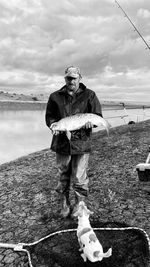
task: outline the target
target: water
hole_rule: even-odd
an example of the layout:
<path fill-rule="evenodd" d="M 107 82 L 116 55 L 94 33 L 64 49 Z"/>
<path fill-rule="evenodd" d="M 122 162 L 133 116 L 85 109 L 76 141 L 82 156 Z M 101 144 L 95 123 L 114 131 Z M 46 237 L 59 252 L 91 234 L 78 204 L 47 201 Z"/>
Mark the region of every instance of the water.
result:
<path fill-rule="evenodd" d="M 125 124 L 127 124 L 131 121 L 138 122 L 143 121 L 149 119 L 150 119 L 150 109 L 146 108 L 148 109 L 131 109 L 113 110 L 104 110 L 103 113 L 104 118 L 108 118 L 107 119 L 113 127 Z"/>
<path fill-rule="evenodd" d="M 49 147 L 51 142 L 51 133 L 45 123 L 45 110 L 41 111 L 37 110 L 31 111 L 1 111 L 0 109 L 0 164 L 10 161 L 33 152 L 39 151 Z M 131 120 L 136 122 L 148 119 L 150 119 L 150 109 L 141 110 L 137 109 L 130 110 L 103 110 L 103 116 L 111 123 L 112 127 L 124 124 L 127 124 Z M 123 116 L 119 117 L 116 116 Z"/>
<path fill-rule="evenodd" d="M 0 111 L 0 164 L 17 158 L 24 155 L 46 148 L 50 146 L 51 136 L 50 130 L 48 128 L 45 124 L 45 112 L 37 110 L 38 111 Z"/>

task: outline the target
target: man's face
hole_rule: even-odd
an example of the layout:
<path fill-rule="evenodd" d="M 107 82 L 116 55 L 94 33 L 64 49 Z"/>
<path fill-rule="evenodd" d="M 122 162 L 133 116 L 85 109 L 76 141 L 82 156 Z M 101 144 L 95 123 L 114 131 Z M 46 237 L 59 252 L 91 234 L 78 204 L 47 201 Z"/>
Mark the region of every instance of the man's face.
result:
<path fill-rule="evenodd" d="M 79 88 L 80 78 L 81 80 L 80 76 L 76 78 L 71 77 L 67 76 L 69 77 L 65 77 L 65 79 L 67 90 L 70 95 L 74 94 L 78 89 Z"/>

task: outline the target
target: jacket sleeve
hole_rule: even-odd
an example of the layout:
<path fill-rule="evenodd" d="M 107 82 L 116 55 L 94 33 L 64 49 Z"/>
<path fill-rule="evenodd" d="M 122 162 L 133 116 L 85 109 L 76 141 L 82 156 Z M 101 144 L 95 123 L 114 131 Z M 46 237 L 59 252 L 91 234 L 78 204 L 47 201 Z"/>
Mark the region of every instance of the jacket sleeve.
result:
<path fill-rule="evenodd" d="M 102 110 L 100 102 L 98 98 L 95 93 L 96 92 L 93 92 L 90 97 L 89 102 L 89 112 L 95 114 L 99 115 L 99 116 L 103 117 L 102 112 Z"/>
<path fill-rule="evenodd" d="M 57 106 L 56 102 L 52 99 L 51 94 L 47 103 L 45 117 L 46 124 L 49 128 L 50 126 L 53 122 L 58 121 L 57 110 Z"/>

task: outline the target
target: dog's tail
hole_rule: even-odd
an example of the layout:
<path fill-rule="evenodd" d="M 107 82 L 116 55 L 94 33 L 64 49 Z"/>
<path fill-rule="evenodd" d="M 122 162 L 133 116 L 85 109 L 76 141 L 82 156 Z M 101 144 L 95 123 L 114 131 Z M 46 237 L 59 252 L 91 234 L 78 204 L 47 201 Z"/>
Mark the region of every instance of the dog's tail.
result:
<path fill-rule="evenodd" d="M 107 258 L 111 256 L 112 254 L 112 248 L 110 248 L 105 254 L 104 252 L 104 257 Z"/>
<path fill-rule="evenodd" d="M 110 248 L 107 252 L 103 253 L 102 253 L 99 251 L 95 251 L 93 254 L 94 257 L 98 258 L 98 260 L 102 260 L 103 258 L 107 258 L 111 256 L 112 254 L 112 248 Z"/>

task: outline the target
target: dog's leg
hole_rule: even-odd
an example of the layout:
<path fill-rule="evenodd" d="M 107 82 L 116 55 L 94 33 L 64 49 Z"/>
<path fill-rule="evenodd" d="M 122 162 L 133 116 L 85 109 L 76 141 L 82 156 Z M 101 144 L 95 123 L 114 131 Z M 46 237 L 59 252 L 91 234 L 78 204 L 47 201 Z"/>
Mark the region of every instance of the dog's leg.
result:
<path fill-rule="evenodd" d="M 83 252 L 81 255 L 82 259 L 83 257 L 84 262 L 86 262 L 87 258 L 85 254 Z"/>
<path fill-rule="evenodd" d="M 80 248 L 79 247 L 79 251 L 82 251 L 84 246 L 80 240 L 78 240 Z"/>

